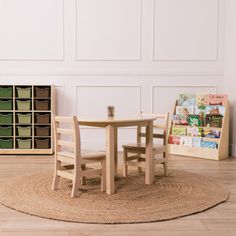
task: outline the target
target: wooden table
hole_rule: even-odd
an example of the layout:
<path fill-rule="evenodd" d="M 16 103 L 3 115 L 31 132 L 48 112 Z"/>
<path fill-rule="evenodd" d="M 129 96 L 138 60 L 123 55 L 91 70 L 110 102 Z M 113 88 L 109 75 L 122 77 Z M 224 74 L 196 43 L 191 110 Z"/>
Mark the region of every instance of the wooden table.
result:
<path fill-rule="evenodd" d="M 152 116 L 146 117 L 140 117 L 133 118 L 112 118 L 94 119 L 90 119 L 79 117 L 78 118 L 79 125 L 97 127 L 101 127 L 106 128 L 106 194 L 113 194 L 115 191 L 115 185 L 114 178 L 117 171 L 117 128 L 121 127 L 140 126 L 146 126 L 146 132 L 147 136 L 146 141 L 146 158 L 145 181 L 146 184 L 152 184 L 154 180 L 154 175 L 153 152 L 153 122 L 156 118 Z"/>

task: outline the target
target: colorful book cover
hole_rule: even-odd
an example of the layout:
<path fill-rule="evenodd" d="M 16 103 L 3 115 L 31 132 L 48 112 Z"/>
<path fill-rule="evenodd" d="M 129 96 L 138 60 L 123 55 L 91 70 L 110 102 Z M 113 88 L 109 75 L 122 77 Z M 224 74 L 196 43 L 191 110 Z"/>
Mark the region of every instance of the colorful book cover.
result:
<path fill-rule="evenodd" d="M 220 130 L 214 130 L 213 128 L 212 133 L 214 136 L 214 138 L 220 138 L 221 132 Z"/>
<path fill-rule="evenodd" d="M 207 131 L 203 133 L 204 137 L 209 138 L 220 138 L 220 130 L 216 130 L 212 129 L 212 130 Z"/>
<path fill-rule="evenodd" d="M 180 145 L 186 146 L 190 146 L 191 148 L 192 144 L 192 137 L 185 136 L 181 136 L 180 139 Z"/>
<path fill-rule="evenodd" d="M 172 135 L 178 135 L 180 136 L 183 135 L 181 136 L 186 135 L 186 128 L 184 127 L 172 127 Z"/>
<path fill-rule="evenodd" d="M 211 106 L 206 106 L 206 114 L 210 114 L 214 115 L 212 114 L 216 115 L 220 114 L 220 115 L 224 116 L 225 112 L 225 108 L 224 106 L 214 105 L 216 106 L 209 105 Z"/>
<path fill-rule="evenodd" d="M 178 115 L 173 115 L 172 118 L 172 124 L 175 125 L 180 125 L 181 123 L 181 117 Z"/>
<path fill-rule="evenodd" d="M 202 135 L 203 129 L 200 127 L 188 127 L 187 130 L 187 136 L 197 137 L 201 137 Z"/>
<path fill-rule="evenodd" d="M 193 137 L 192 140 L 192 147 L 199 147 L 200 149 L 201 145 L 202 138 L 198 137 Z"/>
<path fill-rule="evenodd" d="M 196 95 L 194 94 L 180 94 L 179 96 L 178 105 L 181 106 L 194 106 L 195 104 L 196 99 Z"/>
<path fill-rule="evenodd" d="M 193 114 L 204 116 L 204 115 L 206 112 L 206 107 L 201 107 L 195 106 L 195 113 Z"/>
<path fill-rule="evenodd" d="M 189 115 L 187 119 L 189 127 L 190 126 L 202 126 L 203 122 L 202 121 L 202 116 L 198 115 Z"/>
<path fill-rule="evenodd" d="M 173 115 L 172 122 L 173 120 L 173 125 L 188 125 L 186 117 L 181 115 Z"/>
<path fill-rule="evenodd" d="M 220 138 L 221 132 L 220 130 L 216 130 L 209 128 L 204 128 L 203 135 L 203 137 L 210 138 Z"/>
<path fill-rule="evenodd" d="M 227 95 L 223 94 L 209 94 L 209 105 L 215 105 L 226 106 L 227 104 Z"/>
<path fill-rule="evenodd" d="M 207 126 L 219 128 L 223 127 L 222 126 L 222 122 L 223 118 L 222 115 L 215 115 L 207 114 L 206 117 L 206 121 L 205 121 Z"/>
<path fill-rule="evenodd" d="M 208 141 L 201 141 L 201 148 L 208 148 L 217 149 L 217 143 L 216 142 Z"/>
<path fill-rule="evenodd" d="M 171 135 L 170 134 L 169 138 L 168 142 L 169 141 L 168 143 L 171 144 L 180 145 L 180 137 Z"/>
<path fill-rule="evenodd" d="M 194 114 L 194 106 L 176 106 L 176 115 L 181 115 L 188 116 L 190 114 Z"/>
<path fill-rule="evenodd" d="M 206 106 L 209 105 L 209 94 L 196 94 L 196 106 L 200 109 L 205 109 Z"/>
<path fill-rule="evenodd" d="M 187 119 L 189 114 L 194 114 L 194 107 L 192 106 L 176 106 L 176 115 L 178 116 L 180 120 L 180 124 L 184 125 L 188 125 Z"/>

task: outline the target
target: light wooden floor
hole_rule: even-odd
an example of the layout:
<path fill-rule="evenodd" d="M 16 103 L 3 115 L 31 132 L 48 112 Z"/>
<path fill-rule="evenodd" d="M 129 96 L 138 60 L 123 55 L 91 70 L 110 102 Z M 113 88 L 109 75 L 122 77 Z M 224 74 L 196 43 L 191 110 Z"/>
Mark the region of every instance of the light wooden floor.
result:
<path fill-rule="evenodd" d="M 230 190 L 231 194 L 228 202 L 202 213 L 174 220 L 162 222 L 142 224 L 112 225 L 101 225 L 91 224 L 69 223 L 44 219 L 17 212 L 0 205 L 0 236 L 60 236 L 89 236 L 91 235 L 106 236 L 110 235 L 115 236 L 129 235 L 127 236 L 155 236 L 153 235 L 170 236 L 232 236 L 236 236 L 236 158 L 226 160 L 219 162 L 183 157 L 173 157 L 170 158 L 170 168 L 178 169 L 182 169 L 208 176 L 223 184 Z M 49 168 L 53 166 L 53 160 L 52 156 L 0 156 L 0 181 L 3 181 L 11 177 Z"/>

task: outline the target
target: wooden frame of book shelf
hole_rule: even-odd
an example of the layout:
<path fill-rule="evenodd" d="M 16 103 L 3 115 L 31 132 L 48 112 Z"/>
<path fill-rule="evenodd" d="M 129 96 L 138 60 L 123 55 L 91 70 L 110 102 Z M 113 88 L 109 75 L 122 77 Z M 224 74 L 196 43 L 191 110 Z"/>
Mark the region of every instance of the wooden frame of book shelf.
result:
<path fill-rule="evenodd" d="M 0 100 L 12 100 L 12 110 L 0 110 L 0 113 L 13 113 L 13 124 L 0 124 L 0 126 L 6 125 L 7 126 L 13 125 L 13 136 L 0 136 L 1 139 L 13 139 L 13 148 L 10 149 L 0 148 L 0 154 L 53 154 L 53 139 L 52 115 L 55 114 L 55 109 L 56 93 L 55 86 L 51 85 L 0 85 L 0 87 L 13 87 L 13 96 L 10 98 L 0 98 Z M 27 124 L 27 126 L 32 126 L 31 131 L 31 136 L 23 137 L 16 135 L 17 126 L 26 125 L 24 124 L 16 123 L 16 117 L 17 113 L 31 113 L 31 124 Z M 40 124 L 46 126 L 50 126 L 50 136 L 35 136 L 35 126 L 41 125 L 35 123 L 35 113 L 41 113 L 43 114 L 50 113 L 50 124 Z M 34 97 L 34 87 L 50 87 L 50 96 L 46 98 L 40 98 Z M 31 98 L 18 98 L 16 95 L 16 87 L 21 87 L 23 88 L 27 87 L 31 87 Z M 50 139 L 50 148 L 46 149 L 40 149 L 35 147 L 35 138 L 45 138 Z M 31 143 L 32 148 L 28 149 L 23 149 L 17 148 L 17 138 L 29 138 L 32 140 Z M 49 110 L 35 110 L 34 101 L 39 100 L 46 100 L 50 100 Z M 17 110 L 16 101 L 21 100 L 31 100 L 31 110 Z"/>
<path fill-rule="evenodd" d="M 202 137 L 203 140 L 208 141 L 213 141 L 218 143 L 218 149 L 206 148 L 193 147 L 185 146 L 181 145 L 171 144 L 168 143 L 168 153 L 170 154 L 187 156 L 214 160 L 222 160 L 228 158 L 229 136 L 229 101 L 227 101 L 227 104 L 225 108 L 225 112 L 222 123 L 222 128 L 208 127 L 213 129 L 220 130 L 221 134 L 219 139 L 213 138 L 206 138 Z M 171 120 L 171 124 L 168 137 L 169 137 L 172 132 L 172 127 L 188 127 L 190 126 L 182 125 L 173 125 Z M 177 101 L 176 101 L 173 114 L 175 114 L 176 110 Z"/>

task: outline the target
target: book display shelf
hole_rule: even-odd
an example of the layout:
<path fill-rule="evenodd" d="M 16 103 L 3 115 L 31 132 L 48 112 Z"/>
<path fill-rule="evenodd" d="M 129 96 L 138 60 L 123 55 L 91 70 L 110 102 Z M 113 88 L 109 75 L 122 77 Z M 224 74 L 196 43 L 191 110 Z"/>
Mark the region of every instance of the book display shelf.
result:
<path fill-rule="evenodd" d="M 196 101 L 185 104 L 184 105 L 180 104 L 180 99 L 176 101 L 170 128 L 169 132 L 168 147 L 168 153 L 173 154 L 215 160 L 220 160 L 228 158 L 229 132 L 229 102 L 226 95 L 210 95 L 215 103 L 209 103 L 208 99 L 209 99 L 208 95 L 200 94 L 196 96 Z M 198 104 L 199 100 L 203 101 L 205 98 L 205 104 Z M 187 111 L 187 115 L 183 114 L 183 110 Z"/>
<path fill-rule="evenodd" d="M 54 86 L 50 85 L 0 85 L 0 154 L 53 154 L 52 131 L 52 114 L 55 114 L 55 91 Z"/>

